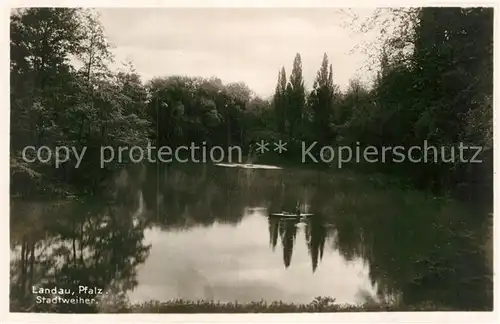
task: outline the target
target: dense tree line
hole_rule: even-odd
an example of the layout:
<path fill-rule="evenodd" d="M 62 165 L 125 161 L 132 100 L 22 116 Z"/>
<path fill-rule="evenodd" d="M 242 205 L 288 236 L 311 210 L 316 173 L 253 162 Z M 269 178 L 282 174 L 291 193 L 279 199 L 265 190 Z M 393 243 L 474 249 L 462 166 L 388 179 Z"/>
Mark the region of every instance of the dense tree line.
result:
<path fill-rule="evenodd" d="M 313 140 L 329 145 L 390 147 L 401 146 L 405 147 L 420 146 L 426 141 L 438 150 L 429 150 L 428 162 L 416 165 L 409 163 L 379 163 L 372 165 L 363 164 L 363 168 L 381 170 L 409 177 L 418 186 L 438 191 L 449 190 L 468 200 L 481 200 L 491 201 L 493 180 L 492 166 L 493 156 L 492 96 L 493 82 L 493 10 L 486 8 L 424 8 L 420 9 L 392 10 L 392 17 L 400 18 L 396 30 L 385 38 L 380 55 L 380 69 L 373 85 L 369 88 L 356 80 L 352 81 L 347 91 L 340 92 L 334 82 L 332 67 L 325 54 L 311 92 L 305 96 L 300 71 L 300 54 L 294 61 L 292 76 L 287 84 L 285 68 L 280 71 L 274 99 L 278 130 L 292 139 Z M 451 147 L 459 148 L 460 144 L 464 146 L 481 146 L 483 151 L 475 158 L 483 163 L 460 163 L 457 157 L 459 153 L 458 149 L 454 150 L 455 156 L 450 156 Z M 298 119 L 302 128 L 295 127 Z"/>
<path fill-rule="evenodd" d="M 26 194 L 38 188 L 46 189 L 51 184 L 58 188 L 63 184 L 78 184 L 79 188 L 94 190 L 117 164 L 109 163 L 104 170 L 99 168 L 99 146 L 146 146 L 147 141 L 160 145 L 173 145 L 194 141 L 199 142 L 206 141 L 208 145 L 246 144 L 252 137 L 250 130 L 254 133 L 263 132 L 271 117 L 268 102 L 259 98 L 243 83 L 223 84 L 220 79 L 179 76 L 156 78 L 144 85 L 130 64 L 119 72 L 112 71 L 110 67 L 113 57 L 103 29 L 95 12 L 79 9 L 31 8 L 17 11 L 11 15 L 11 168 L 13 191 Z M 74 168 L 76 160 L 54 169 L 55 156 L 43 156 L 44 163 L 26 163 L 21 156 L 22 151 L 27 145 L 36 147 L 45 146 L 52 148 L 63 145 L 73 147 L 80 152 L 86 146 L 85 158 L 78 169 Z"/>
<path fill-rule="evenodd" d="M 113 74 L 109 68 L 112 58 L 109 45 L 96 15 L 92 11 L 63 8 L 31 8 L 18 11 L 11 16 L 11 172 L 13 177 L 12 186 L 20 185 L 14 190 L 26 190 L 34 188 L 33 184 L 43 182 L 44 186 L 55 181 L 63 183 L 84 183 L 92 186 L 100 181 L 103 174 L 96 164 L 100 145 L 144 144 L 149 126 L 145 113 L 146 92 L 137 75 L 132 70 Z M 39 147 L 43 145 L 52 148 L 59 145 L 73 146 L 81 151 L 83 147 L 87 147 L 86 158 L 78 170 L 74 168 L 74 159 L 61 168 L 54 168 L 54 156 L 44 156 L 45 163 L 26 164 L 21 157 L 22 149 L 28 145 Z"/>
<path fill-rule="evenodd" d="M 381 54 L 381 69 L 373 89 L 368 92 L 355 87 L 346 95 L 356 99 L 351 111 L 352 117 L 343 131 L 346 142 L 358 141 L 378 145 L 402 145 L 406 147 L 423 144 L 424 140 L 437 147 L 458 147 L 460 143 L 484 147 L 479 157 L 483 163 L 443 163 L 450 160 L 449 153 L 430 152 L 433 162 L 416 165 L 388 165 L 391 171 L 407 174 L 421 186 L 434 189 L 450 189 L 467 199 L 492 199 L 493 175 L 492 171 L 493 153 L 492 101 L 493 79 L 493 10 L 486 8 L 424 8 L 403 11 L 401 31 L 388 38 Z M 407 25 L 414 26 L 408 30 Z"/>
<path fill-rule="evenodd" d="M 482 146 L 481 164 L 433 163 L 415 165 L 387 163 L 367 166 L 409 177 L 418 185 L 436 190 L 451 189 L 475 201 L 485 195 L 491 199 L 492 179 L 492 92 L 493 10 L 484 8 L 425 8 L 394 11 L 402 22 L 397 31 L 386 38 L 380 57 L 380 70 L 371 88 L 353 80 L 347 91 L 341 92 L 335 82 L 334 68 L 325 54 L 311 89 L 305 89 L 300 54 L 296 55 L 289 78 L 284 67 L 280 69 L 274 96 L 269 100 L 260 99 L 243 83 L 224 84 L 220 79 L 180 76 L 159 77 L 143 84 L 131 65 L 115 73 L 110 67 L 113 60 L 111 49 L 97 15 L 90 10 L 59 8 L 31 8 L 17 11 L 11 15 L 11 166 L 13 192 L 25 192 L 34 188 L 36 183 L 53 184 L 78 184 L 79 188 L 94 190 L 118 163 L 109 164 L 103 169 L 98 168 L 99 146 L 144 145 L 149 141 L 157 145 L 177 145 L 190 142 L 205 142 L 209 145 L 240 145 L 244 148 L 259 139 L 272 140 L 282 139 L 289 142 L 288 157 L 300 154 L 300 141 L 312 140 L 331 145 L 347 145 L 404 146 L 421 145 L 425 139 L 432 145 L 449 147 L 461 144 Z M 80 151 L 87 146 L 85 159 L 78 169 L 73 168 L 75 161 L 54 169 L 53 156 L 45 163 L 24 163 L 20 152 L 27 145 L 53 147 L 59 145 L 73 146 Z"/>

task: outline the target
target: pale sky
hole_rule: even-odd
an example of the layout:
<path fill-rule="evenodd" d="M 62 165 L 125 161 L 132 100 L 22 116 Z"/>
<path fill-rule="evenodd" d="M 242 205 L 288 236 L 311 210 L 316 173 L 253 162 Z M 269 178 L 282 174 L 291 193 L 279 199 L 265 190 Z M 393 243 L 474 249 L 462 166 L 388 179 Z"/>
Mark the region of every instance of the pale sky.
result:
<path fill-rule="evenodd" d="M 360 70 L 368 60 L 368 56 L 360 51 L 351 52 L 355 45 L 372 40 L 377 36 L 375 30 L 368 34 L 357 33 L 344 25 L 351 20 L 348 15 L 335 8 L 299 8 L 293 9 L 275 8 L 213 8 L 209 9 L 195 8 L 186 9 L 182 8 L 111 8 L 98 10 L 101 15 L 101 20 L 110 41 L 115 47 L 114 51 L 117 61 L 131 61 L 138 72 L 145 81 L 157 76 L 182 75 L 207 77 L 218 76 L 224 83 L 243 81 L 260 96 L 267 97 L 273 94 L 277 81 L 278 72 L 283 65 L 289 77 L 291 71 L 293 60 L 297 52 L 301 54 L 306 88 L 310 89 L 325 52 L 333 65 L 334 81 L 342 89 L 346 88 L 350 79 L 357 76 L 364 80 L 369 80 L 372 75 Z M 360 16 L 369 16 L 373 10 L 368 9 L 351 9 Z"/>

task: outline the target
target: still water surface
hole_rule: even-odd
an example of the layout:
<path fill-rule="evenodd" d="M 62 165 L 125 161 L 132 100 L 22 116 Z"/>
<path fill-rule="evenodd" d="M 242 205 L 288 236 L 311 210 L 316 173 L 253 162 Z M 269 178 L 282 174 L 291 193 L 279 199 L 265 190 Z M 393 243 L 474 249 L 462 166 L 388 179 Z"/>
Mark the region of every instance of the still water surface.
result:
<path fill-rule="evenodd" d="M 491 281 L 484 255 L 470 233 L 481 231 L 468 210 L 458 203 L 389 185 L 379 178 L 342 173 L 288 169 L 249 168 L 221 166 L 185 166 L 177 168 L 143 165 L 123 170 L 106 183 L 106 190 L 97 197 L 59 201 L 12 200 L 11 212 L 11 308 L 20 308 L 34 302 L 29 287 L 73 287 L 77 284 L 102 287 L 110 296 L 136 302 L 151 300 L 198 299 L 246 302 L 263 300 L 308 303 L 318 296 L 331 296 L 339 303 L 387 302 L 414 305 L 427 302 L 457 309 L 486 309 L 491 307 Z M 268 216 L 274 212 L 297 210 L 314 214 L 306 220 L 288 220 Z"/>
<path fill-rule="evenodd" d="M 266 215 L 260 212 L 253 212 L 244 215 L 240 223 L 236 225 L 216 223 L 207 228 L 195 226 L 186 231 L 162 230 L 156 227 L 145 232 L 146 241 L 152 245 L 150 256 L 138 270 L 139 287 L 130 294 L 132 299 L 137 301 L 151 298 L 159 300 L 166 300 L 174 298 L 195 299 L 209 299 L 247 302 L 259 300 L 280 300 L 290 302 L 311 302 L 315 296 L 330 296 L 334 291 L 337 301 L 344 303 L 355 303 L 363 301 L 364 294 L 375 295 L 377 289 L 370 283 L 368 266 L 360 257 L 348 261 L 335 249 L 331 247 L 333 241 L 329 238 L 325 243 L 325 237 L 316 238 L 328 247 L 318 246 L 314 252 L 314 244 L 311 240 L 310 225 L 304 223 L 298 224 L 291 220 L 284 221 L 280 224 L 279 220 L 268 221 Z M 279 236 L 279 225 L 283 226 L 281 237 L 275 238 L 277 244 L 270 243 L 270 236 L 273 231 Z M 325 235 L 319 232 L 311 235 Z"/>

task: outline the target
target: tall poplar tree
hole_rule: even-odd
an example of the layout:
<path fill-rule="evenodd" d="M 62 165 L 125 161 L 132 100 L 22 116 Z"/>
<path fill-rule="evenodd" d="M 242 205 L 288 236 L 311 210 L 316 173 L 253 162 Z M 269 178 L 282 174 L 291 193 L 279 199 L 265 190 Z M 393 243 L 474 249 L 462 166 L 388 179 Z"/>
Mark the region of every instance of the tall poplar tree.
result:
<path fill-rule="evenodd" d="M 335 90 L 333 82 L 333 76 L 332 67 L 329 63 L 327 54 L 325 52 L 322 63 L 315 80 L 313 92 L 310 94 L 315 98 L 311 98 L 313 114 L 313 122 L 318 140 L 323 142 L 330 139 L 331 133 L 330 127 L 329 127 L 333 110 L 333 102 Z"/>
<path fill-rule="evenodd" d="M 294 138 L 298 134 L 297 130 L 302 126 L 305 103 L 305 95 L 304 82 L 302 72 L 302 66 L 301 57 L 298 52 L 295 57 L 289 83 L 290 89 L 288 99 L 289 104 L 287 118 L 289 126 L 289 135 L 290 139 Z"/>
<path fill-rule="evenodd" d="M 280 133 L 284 133 L 286 129 L 287 102 L 286 93 L 287 81 L 285 68 L 283 66 L 278 75 L 278 80 L 274 96 L 274 106 L 277 123 L 277 128 Z"/>

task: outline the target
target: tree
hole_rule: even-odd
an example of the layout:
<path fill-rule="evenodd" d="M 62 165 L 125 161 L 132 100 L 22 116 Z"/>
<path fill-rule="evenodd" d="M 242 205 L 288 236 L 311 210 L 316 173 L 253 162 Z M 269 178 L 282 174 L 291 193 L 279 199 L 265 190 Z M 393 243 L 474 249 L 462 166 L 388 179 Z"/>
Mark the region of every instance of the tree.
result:
<path fill-rule="evenodd" d="M 285 69 L 283 66 L 278 75 L 278 80 L 275 92 L 273 101 L 276 118 L 278 131 L 283 134 L 286 130 L 287 112 L 287 102 L 286 93 L 287 81 Z"/>
<path fill-rule="evenodd" d="M 59 9 L 49 8 L 30 8 L 18 10 L 12 14 L 10 23 L 11 35 L 10 47 L 11 51 L 11 127 L 13 131 L 11 138 L 14 151 L 26 145 L 40 142 L 42 138 L 52 137 L 57 130 L 52 127 L 51 119 L 57 111 L 57 107 L 66 107 L 68 100 L 67 96 L 61 97 L 62 92 L 69 92 L 74 90 L 70 81 L 71 73 L 73 69 L 69 62 L 70 55 L 76 55 L 78 51 L 78 44 L 82 38 L 79 28 L 76 9 L 64 8 Z"/>
<path fill-rule="evenodd" d="M 112 58 L 104 31 L 97 17 L 92 11 L 68 8 L 30 8 L 16 11 L 11 15 L 11 118 L 13 130 L 11 138 L 11 155 L 14 166 L 19 166 L 20 153 L 26 145 L 42 146 L 73 146 L 77 149 L 87 148 L 84 161 L 76 171 L 74 167 L 75 160 L 67 162 L 63 168 L 53 168 L 54 156 L 46 163 L 32 163 L 29 169 L 24 169 L 28 175 L 43 174 L 43 179 L 58 179 L 81 185 L 88 184 L 92 186 L 99 182 L 107 170 L 96 168 L 99 163 L 99 146 L 128 144 L 126 145 L 145 144 L 147 122 L 135 113 L 139 110 L 130 107 L 143 105 L 144 96 L 131 99 L 125 95 L 131 93 L 117 77 L 109 72 L 108 65 Z M 73 59 L 78 57 L 83 65 L 77 70 Z M 140 82 L 136 79 L 136 91 Z M 117 164 L 108 164 L 111 169 Z"/>
<path fill-rule="evenodd" d="M 385 35 L 380 57 L 380 71 L 371 94 L 372 105 L 367 105 L 362 111 L 353 113 L 347 132 L 351 132 L 350 136 L 376 145 L 405 146 L 421 145 L 425 140 L 430 145 L 449 149 L 462 143 L 487 147 L 479 157 L 489 162 L 479 164 L 457 163 L 457 155 L 454 163 L 444 163 L 451 158 L 438 149 L 427 158 L 435 163 L 427 163 L 417 167 L 401 164 L 391 166 L 392 173 L 398 171 L 411 177 L 418 186 L 435 190 L 451 190 L 461 196 L 466 195 L 468 199 L 483 200 L 476 192 L 491 192 L 491 140 L 492 130 L 491 126 L 492 68 L 493 21 L 491 8 L 413 8 L 390 11 L 389 19 L 396 22 L 394 29 Z M 487 200 L 492 201 L 489 193 Z"/>
<path fill-rule="evenodd" d="M 289 83 L 290 89 L 287 100 L 289 104 L 287 118 L 289 126 L 289 138 L 292 139 L 296 136 L 297 129 L 302 129 L 303 123 L 303 119 L 305 104 L 305 94 L 304 83 L 302 75 L 302 69 L 301 56 L 297 53 L 294 61 Z"/>
<path fill-rule="evenodd" d="M 329 63 L 327 54 L 325 53 L 313 87 L 312 97 L 308 100 L 313 103 L 312 107 L 313 113 L 313 123 L 319 141 L 325 142 L 331 139 L 331 129 L 330 125 L 332 118 L 335 89 L 333 82 L 333 76 L 332 67 Z"/>

